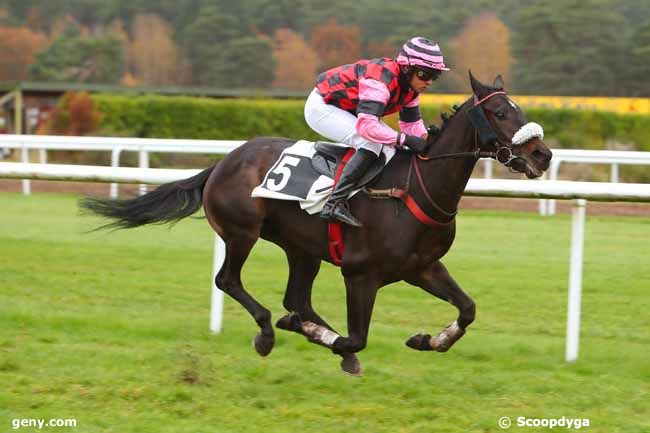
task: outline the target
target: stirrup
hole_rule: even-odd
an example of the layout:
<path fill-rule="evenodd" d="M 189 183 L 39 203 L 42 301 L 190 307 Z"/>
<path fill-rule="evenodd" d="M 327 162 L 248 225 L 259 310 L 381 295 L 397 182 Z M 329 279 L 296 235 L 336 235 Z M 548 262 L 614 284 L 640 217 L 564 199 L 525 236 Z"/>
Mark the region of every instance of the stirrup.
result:
<path fill-rule="evenodd" d="M 334 210 L 335 206 L 335 205 L 329 202 L 326 202 L 321 210 L 319 214 L 320 218 L 327 219 L 332 219 L 332 214 Z"/>
<path fill-rule="evenodd" d="M 341 222 L 354 227 L 363 227 L 362 223 L 359 221 L 351 214 L 346 202 L 338 202 L 334 207 L 331 212 L 331 218 L 335 219 Z"/>

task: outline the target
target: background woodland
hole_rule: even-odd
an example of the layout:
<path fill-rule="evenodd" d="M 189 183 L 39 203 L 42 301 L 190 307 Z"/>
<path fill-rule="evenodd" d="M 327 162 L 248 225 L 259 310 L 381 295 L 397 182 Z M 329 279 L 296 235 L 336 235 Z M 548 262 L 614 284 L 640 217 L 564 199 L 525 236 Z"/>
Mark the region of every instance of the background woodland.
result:
<path fill-rule="evenodd" d="M 419 34 L 438 41 L 453 71 L 433 87 L 435 92 L 463 93 L 468 91 L 467 69 L 486 81 L 502 73 L 510 90 L 520 94 L 606 96 L 650 96 L 650 3 L 646 0 L 502 0 L 498 3 L 481 0 L 412 0 L 405 2 L 382 0 L 249 0 L 0 0 L 0 81 L 19 80 L 77 82 L 148 86 L 195 86 L 221 88 L 304 90 L 311 88 L 319 71 L 362 58 L 393 57 L 405 39 Z"/>

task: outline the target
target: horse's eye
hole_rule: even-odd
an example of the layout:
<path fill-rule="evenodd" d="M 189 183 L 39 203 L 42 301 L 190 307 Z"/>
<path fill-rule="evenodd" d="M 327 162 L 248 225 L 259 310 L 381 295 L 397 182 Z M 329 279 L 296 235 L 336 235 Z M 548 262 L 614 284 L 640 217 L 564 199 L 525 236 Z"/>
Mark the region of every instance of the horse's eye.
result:
<path fill-rule="evenodd" d="M 506 118 L 505 117 L 505 113 L 504 113 L 500 111 L 496 111 L 498 112 L 495 112 L 496 117 L 500 119 Z"/>

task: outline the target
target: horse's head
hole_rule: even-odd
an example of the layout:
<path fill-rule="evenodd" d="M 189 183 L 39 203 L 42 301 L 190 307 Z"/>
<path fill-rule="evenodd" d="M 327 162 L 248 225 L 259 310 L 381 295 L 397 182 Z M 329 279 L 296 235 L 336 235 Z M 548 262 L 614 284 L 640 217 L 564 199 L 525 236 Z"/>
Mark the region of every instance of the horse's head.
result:
<path fill-rule="evenodd" d="M 473 107 L 468 110 L 468 115 L 472 124 L 476 130 L 481 143 L 481 150 L 493 152 L 493 156 L 500 162 L 518 172 L 525 173 L 528 178 L 535 178 L 541 176 L 548 167 L 553 154 L 543 141 L 543 131 L 541 126 L 532 122 L 528 122 L 522 110 L 509 98 L 504 90 L 504 83 L 500 75 L 496 77 L 493 86 L 486 86 L 473 77 L 470 70 L 469 74 L 473 95 Z"/>

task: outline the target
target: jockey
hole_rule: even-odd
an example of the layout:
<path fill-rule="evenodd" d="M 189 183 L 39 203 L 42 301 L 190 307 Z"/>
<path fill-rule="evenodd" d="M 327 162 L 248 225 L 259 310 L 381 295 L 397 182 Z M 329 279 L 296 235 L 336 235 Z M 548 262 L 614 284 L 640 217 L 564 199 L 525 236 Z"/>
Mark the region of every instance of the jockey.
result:
<path fill-rule="evenodd" d="M 315 131 L 329 139 L 358 149 L 347 163 L 336 186 L 320 214 L 323 218 L 334 219 L 355 227 L 363 225 L 350 212 L 347 201 L 347 196 L 357 182 L 380 154 L 383 146 L 407 146 L 417 152 L 423 152 L 427 145 L 427 131 L 419 113 L 419 94 L 432 84 L 443 72 L 449 70 L 445 65 L 439 46 L 426 38 L 416 37 L 406 42 L 395 59 L 385 58 L 360 61 L 328 70 L 318 76 L 316 86 L 307 99 L 304 111 L 307 124 Z M 399 112 L 399 134 L 381 120 L 382 116 Z"/>

